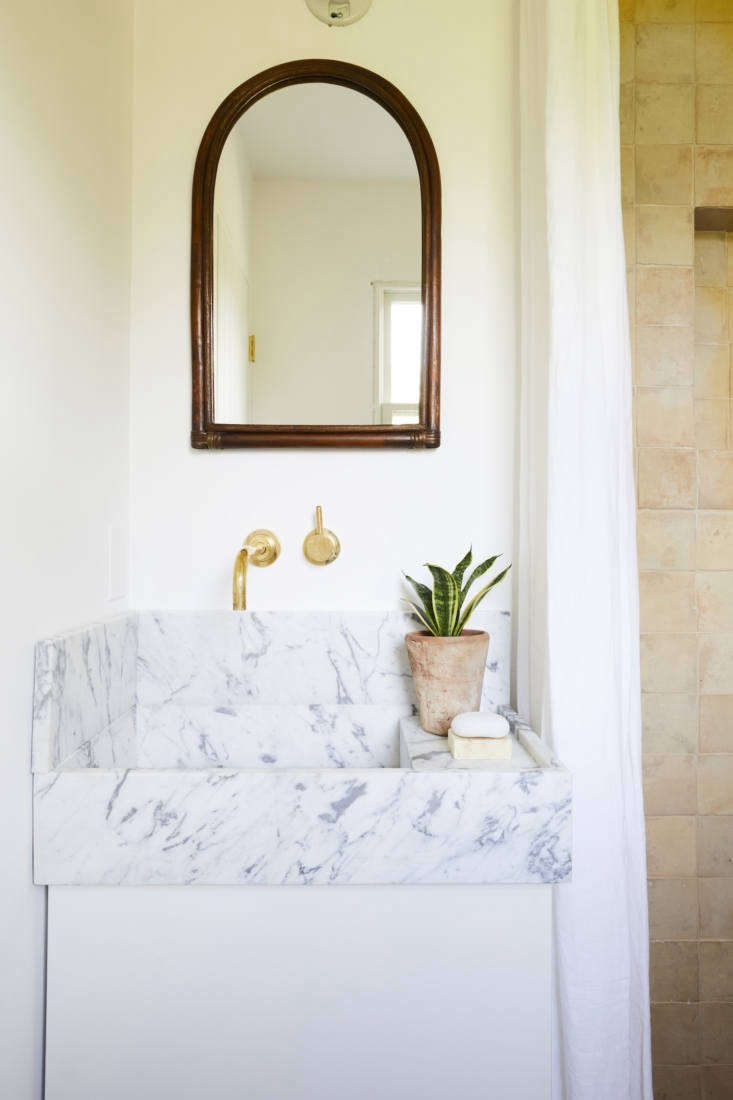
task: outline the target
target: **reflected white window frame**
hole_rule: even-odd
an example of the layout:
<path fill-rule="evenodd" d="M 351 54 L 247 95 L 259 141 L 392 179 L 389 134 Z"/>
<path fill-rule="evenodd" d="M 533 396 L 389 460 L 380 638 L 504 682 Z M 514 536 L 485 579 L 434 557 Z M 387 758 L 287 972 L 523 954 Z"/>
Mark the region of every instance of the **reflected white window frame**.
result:
<path fill-rule="evenodd" d="M 252 392 L 249 374 L 249 282 L 237 261 L 236 251 L 232 248 L 230 234 L 225 220 L 220 210 L 215 207 L 214 214 L 213 255 L 214 305 L 213 318 L 213 361 L 220 369 L 214 371 L 214 417 L 222 422 L 233 418 L 219 415 L 222 410 L 231 409 L 235 401 L 236 378 L 220 367 L 235 346 L 242 358 L 239 370 L 245 371 L 245 377 L 239 381 L 244 386 L 246 405 L 245 409 L 240 411 L 244 423 L 252 423 Z M 240 277 L 237 288 L 243 295 L 243 315 L 245 323 L 242 329 L 235 331 L 225 311 L 229 304 L 227 296 L 223 291 L 225 273 L 233 263 L 238 267 Z"/>
<path fill-rule="evenodd" d="M 404 281 L 374 281 L 372 285 L 373 291 L 373 423 L 378 424 L 419 424 L 419 404 L 393 403 L 391 399 L 391 382 L 389 306 L 394 302 L 415 302 L 423 304 L 420 283 Z"/>

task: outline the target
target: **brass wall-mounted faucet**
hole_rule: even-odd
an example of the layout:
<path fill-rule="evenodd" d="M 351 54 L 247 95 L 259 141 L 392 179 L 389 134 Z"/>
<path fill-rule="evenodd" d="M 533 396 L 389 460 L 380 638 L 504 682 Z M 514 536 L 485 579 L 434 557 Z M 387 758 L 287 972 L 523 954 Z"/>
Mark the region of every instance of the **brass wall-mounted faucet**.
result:
<path fill-rule="evenodd" d="M 233 574 L 233 610 L 246 610 L 246 590 L 247 568 L 249 563 L 259 567 L 269 566 L 279 557 L 281 549 L 278 538 L 272 531 L 265 529 L 257 529 L 249 534 L 244 540 L 243 544 L 236 557 Z"/>
<path fill-rule="evenodd" d="M 324 528 L 322 508 L 319 504 L 316 508 L 316 527 L 306 537 L 303 544 L 303 552 L 308 561 L 316 565 L 327 565 L 335 561 L 341 550 L 339 539 L 331 530 Z"/>

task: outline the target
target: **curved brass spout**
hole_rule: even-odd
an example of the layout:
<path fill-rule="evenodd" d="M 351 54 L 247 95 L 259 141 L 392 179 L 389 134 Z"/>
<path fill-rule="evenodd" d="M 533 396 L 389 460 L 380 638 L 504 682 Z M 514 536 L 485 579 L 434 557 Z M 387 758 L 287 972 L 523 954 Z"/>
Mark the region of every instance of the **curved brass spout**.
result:
<path fill-rule="evenodd" d="M 235 560 L 233 576 L 233 610 L 246 610 L 246 581 L 248 558 L 248 551 L 245 545 L 239 551 Z"/>
<path fill-rule="evenodd" d="M 266 529 L 257 529 L 249 534 L 245 539 L 241 548 L 236 556 L 233 574 L 233 610 L 246 610 L 246 589 L 247 567 L 250 562 L 257 567 L 265 567 L 276 561 L 280 553 L 280 543 L 274 533 Z"/>

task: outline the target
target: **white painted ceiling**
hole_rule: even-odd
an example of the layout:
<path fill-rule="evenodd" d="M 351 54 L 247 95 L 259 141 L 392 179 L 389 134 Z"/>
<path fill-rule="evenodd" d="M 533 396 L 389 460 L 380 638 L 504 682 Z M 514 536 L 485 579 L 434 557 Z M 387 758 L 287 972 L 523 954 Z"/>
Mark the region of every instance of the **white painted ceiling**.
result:
<path fill-rule="evenodd" d="M 228 140 L 234 139 L 245 153 L 254 179 L 366 179 L 417 180 L 417 171 L 412 151 L 404 132 L 383 108 L 363 94 L 337 85 L 315 83 L 290 86 L 269 94 L 248 110 L 236 124 Z"/>

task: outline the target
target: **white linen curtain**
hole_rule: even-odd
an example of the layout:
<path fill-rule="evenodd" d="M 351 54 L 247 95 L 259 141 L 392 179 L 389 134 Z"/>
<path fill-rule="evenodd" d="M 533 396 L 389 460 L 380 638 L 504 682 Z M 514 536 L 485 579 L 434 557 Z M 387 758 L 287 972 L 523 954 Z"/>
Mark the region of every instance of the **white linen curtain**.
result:
<path fill-rule="evenodd" d="M 553 1044 L 553 1100 L 649 1100 L 651 1096 L 648 985 L 648 933 L 641 778 L 640 689 L 630 353 L 620 197 L 618 17 L 616 0 L 520 0 L 522 235 L 522 344 L 517 692 L 519 708 L 549 741 L 573 774 L 573 882 L 554 890 L 555 1014 Z"/>

